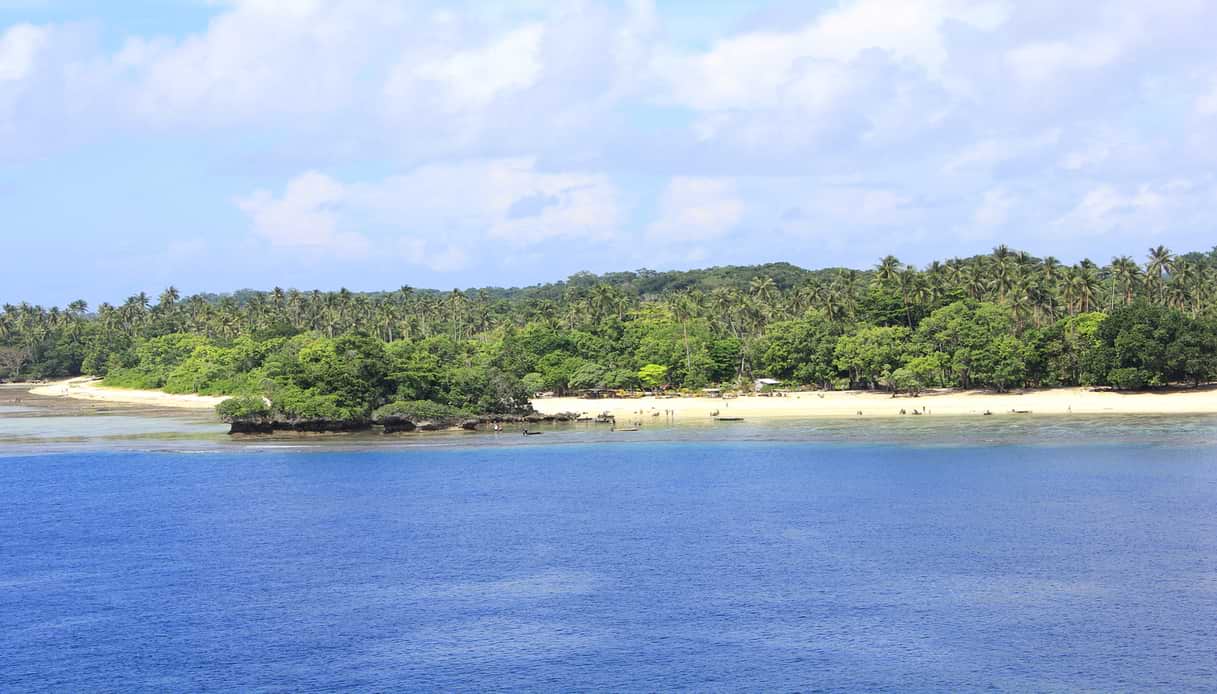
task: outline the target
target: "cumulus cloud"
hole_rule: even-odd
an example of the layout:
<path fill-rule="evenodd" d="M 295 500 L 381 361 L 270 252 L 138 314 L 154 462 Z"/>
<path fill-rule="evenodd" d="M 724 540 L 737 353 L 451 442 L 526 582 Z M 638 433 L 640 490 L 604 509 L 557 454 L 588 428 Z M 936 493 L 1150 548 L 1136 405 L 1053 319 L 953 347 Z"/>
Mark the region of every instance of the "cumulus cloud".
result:
<path fill-rule="evenodd" d="M 1136 231 L 1142 233 L 1159 233 L 1170 219 L 1189 218 L 1196 208 L 1198 192 L 1210 205 L 1213 198 L 1211 190 L 1204 190 L 1192 180 L 1177 179 L 1155 184 L 1148 183 L 1125 189 L 1105 184 L 1089 189 L 1073 209 L 1056 221 L 1056 226 L 1081 234 L 1101 234 Z"/>
<path fill-rule="evenodd" d="M 21 81 L 31 72 L 36 58 L 47 39 L 47 29 L 27 24 L 16 24 L 0 34 L 0 83 Z"/>
<path fill-rule="evenodd" d="M 996 227 L 1006 224 L 1016 201 L 1013 195 L 1003 189 L 994 189 L 985 192 L 973 218 L 974 223 L 980 227 Z"/>
<path fill-rule="evenodd" d="M 347 197 L 346 186 L 319 172 L 306 172 L 289 182 L 281 196 L 262 190 L 237 201 L 238 207 L 249 216 L 255 233 L 276 247 L 301 249 L 331 253 L 347 257 L 362 257 L 368 252 L 368 241 L 362 234 L 339 230 L 339 217 Z"/>
<path fill-rule="evenodd" d="M 0 157 L 20 164 L 84 144 L 124 141 L 160 152 L 202 141 L 222 161 L 181 163 L 201 171 L 238 170 L 251 179 L 215 175 L 198 191 L 198 204 L 224 207 L 235 198 L 260 246 L 287 256 L 343 253 L 368 264 L 386 256 L 435 271 L 476 274 L 504 258 L 550 258 L 555 273 L 580 269 L 572 240 L 584 241 L 610 267 L 632 261 L 641 238 L 687 262 L 777 258 L 801 251 L 771 245 L 773 229 L 819 241 L 843 257 L 893 244 L 922 259 L 957 252 L 947 244 L 1000 232 L 1011 245 L 1057 244 L 1061 256 L 1086 233 L 1194 238 L 1205 183 L 1217 160 L 1211 121 L 1217 114 L 1217 84 L 1210 46 L 1217 5 L 1196 0 L 1117 0 L 1083 7 L 1046 0 L 843 0 L 833 3 L 778 3 L 688 40 L 688 31 L 664 33 L 686 18 L 669 3 L 617 0 L 539 3 L 227 0 L 212 4 L 211 18 L 182 33 L 98 39 L 57 24 L 0 26 Z M 149 171 L 144 189 L 156 191 L 157 172 Z M 1187 192 L 1170 182 L 1192 181 Z"/>
<path fill-rule="evenodd" d="M 987 138 L 968 145 L 963 151 L 949 159 L 943 167 L 944 172 L 953 173 L 964 170 L 994 166 L 1017 158 L 1034 154 L 1058 145 L 1061 138 L 1061 130 L 1053 129 L 1048 131 L 1024 137 L 1002 138 Z"/>
<path fill-rule="evenodd" d="M 1108 32 L 1098 32 L 1077 37 L 1070 41 L 1058 40 L 1032 43 L 1015 48 L 1008 54 L 1007 59 L 1015 77 L 1023 82 L 1040 83 L 1050 79 L 1056 79 L 1071 71 L 1103 68 L 1122 56 L 1136 36 L 1136 26 L 1126 25 Z"/>
<path fill-rule="evenodd" d="M 1002 2 L 958 2 L 947 0 L 909 0 L 895 4 L 881 0 L 858 0 L 826 13 L 803 28 L 794 31 L 749 33 L 720 40 L 709 50 L 696 54 L 668 54 L 657 64 L 672 90 L 670 99 L 700 110 L 775 108 L 792 99 L 811 107 L 822 107 L 845 88 L 849 76 L 845 67 L 868 51 L 877 50 L 896 60 L 914 64 L 933 77 L 941 78 L 947 58 L 943 29 L 948 20 L 989 31 L 1001 25 L 1007 14 Z"/>
<path fill-rule="evenodd" d="M 735 182 L 728 179 L 678 178 L 669 182 L 661 197 L 658 218 L 647 227 L 649 239 L 666 243 L 699 242 L 714 240 L 727 234 L 743 217 L 745 206 L 737 191 Z"/>
<path fill-rule="evenodd" d="M 1205 116 L 1217 116 L 1217 77 L 1214 76 L 1207 92 L 1202 94 L 1196 101 L 1195 107 L 1198 114 Z"/>
<path fill-rule="evenodd" d="M 490 254 L 499 246 L 526 247 L 556 238 L 600 242 L 614 238 L 618 230 L 620 213 L 616 184 L 604 176 L 576 173 L 539 171 L 532 160 L 488 160 L 424 166 L 406 173 L 373 181 L 342 182 L 321 173 L 305 172 L 288 183 L 281 197 L 262 190 L 237 201 L 238 207 L 249 216 L 255 233 L 278 247 L 333 250 L 340 253 L 366 253 L 369 247 L 397 254 L 408 262 L 442 272 L 466 268 L 473 253 Z"/>
<path fill-rule="evenodd" d="M 441 104 L 446 110 L 463 111 L 484 108 L 502 93 L 523 89 L 535 84 L 543 67 L 538 58 L 543 29 L 540 25 L 530 25 L 511 32 L 477 49 L 457 52 L 417 66 L 407 62 L 397 65 L 385 89 L 391 99 L 399 99 L 410 92 L 410 85 L 421 81 L 433 84 L 442 93 Z M 393 107 L 399 112 L 409 104 L 398 104 Z"/>

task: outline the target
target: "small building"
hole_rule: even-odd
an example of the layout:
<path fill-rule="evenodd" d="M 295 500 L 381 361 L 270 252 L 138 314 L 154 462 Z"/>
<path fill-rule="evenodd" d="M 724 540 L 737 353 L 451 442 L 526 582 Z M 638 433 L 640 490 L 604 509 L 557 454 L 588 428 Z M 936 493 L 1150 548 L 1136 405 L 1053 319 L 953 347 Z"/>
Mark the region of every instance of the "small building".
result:
<path fill-rule="evenodd" d="M 755 380 L 754 385 L 754 391 L 758 393 L 767 387 L 775 386 L 781 384 L 781 381 L 770 378 L 760 378 Z"/>

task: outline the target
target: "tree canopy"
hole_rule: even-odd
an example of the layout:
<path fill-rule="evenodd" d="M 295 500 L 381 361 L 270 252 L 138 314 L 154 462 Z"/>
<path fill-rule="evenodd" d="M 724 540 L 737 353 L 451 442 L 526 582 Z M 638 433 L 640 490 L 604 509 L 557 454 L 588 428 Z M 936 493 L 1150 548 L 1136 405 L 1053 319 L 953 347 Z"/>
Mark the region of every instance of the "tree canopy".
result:
<path fill-rule="evenodd" d="M 118 305 L 74 302 L 65 308 L 6 303 L 0 313 L 0 378 L 21 379 L 96 374 L 112 385 L 187 393 L 242 395 L 242 408 L 275 416 L 360 419 L 394 403 L 428 402 L 460 412 L 519 412 L 535 392 L 750 384 L 753 378 L 772 377 L 793 385 L 917 390 L 942 386 L 1008 389 L 1030 386 L 1087 385 L 1134 388 L 1203 383 L 1217 378 L 1217 251 L 1177 255 L 1160 246 L 1149 250 L 1144 265 L 1121 255 L 1103 267 L 1085 259 L 1071 266 L 1000 246 L 987 255 L 910 266 L 889 255 L 867 270 L 833 269 L 809 271 L 784 263 L 675 272 L 580 273 L 563 282 L 516 289 L 489 288 L 443 292 L 410 288 L 372 293 L 275 290 L 187 296 L 170 286 L 155 301 L 142 293 Z"/>

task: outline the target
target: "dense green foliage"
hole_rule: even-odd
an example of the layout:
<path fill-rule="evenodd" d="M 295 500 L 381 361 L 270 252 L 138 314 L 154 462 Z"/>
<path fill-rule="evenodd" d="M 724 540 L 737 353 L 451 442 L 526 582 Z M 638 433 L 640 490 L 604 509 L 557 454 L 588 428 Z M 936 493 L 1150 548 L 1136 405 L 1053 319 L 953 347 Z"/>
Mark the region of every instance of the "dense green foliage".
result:
<path fill-rule="evenodd" d="M 220 403 L 216 409 L 219 416 L 226 421 L 267 418 L 271 415 L 271 409 L 262 398 L 244 395 L 231 398 Z"/>
<path fill-rule="evenodd" d="M 378 420 L 391 417 L 397 417 L 414 420 L 455 421 L 470 416 L 470 412 L 450 406 L 423 400 L 399 401 L 378 408 L 373 414 L 374 418 Z"/>
<path fill-rule="evenodd" d="M 1000 247 L 989 255 L 910 268 L 889 255 L 872 270 L 803 270 L 787 264 L 662 273 L 577 274 L 565 282 L 526 288 L 435 292 L 404 288 L 389 293 L 242 291 L 233 295 L 180 297 L 171 287 L 155 303 L 141 293 L 120 306 L 102 305 L 92 314 L 81 300 L 63 309 L 7 304 L 0 315 L 0 377 L 29 378 L 97 374 L 111 385 L 186 393 L 249 395 L 230 407 L 247 409 L 283 418 L 366 420 L 385 404 L 426 402 L 458 412 L 524 412 L 534 392 L 670 387 L 745 386 L 758 376 L 817 387 L 885 388 L 911 392 L 945 386 L 1009 389 L 1029 386 L 1092 385 L 1131 388 L 1203 383 L 1217 378 L 1217 251 L 1177 256 L 1158 246 L 1143 267 L 1124 256 L 1102 268 L 1086 260 L 1071 267 Z"/>

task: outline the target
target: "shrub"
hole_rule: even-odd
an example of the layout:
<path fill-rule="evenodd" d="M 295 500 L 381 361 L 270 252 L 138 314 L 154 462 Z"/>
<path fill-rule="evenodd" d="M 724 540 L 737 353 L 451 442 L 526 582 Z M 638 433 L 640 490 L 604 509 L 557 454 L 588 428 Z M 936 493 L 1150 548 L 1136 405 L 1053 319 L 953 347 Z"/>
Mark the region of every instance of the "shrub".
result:
<path fill-rule="evenodd" d="M 1150 381 L 1150 374 L 1142 369 L 1134 368 L 1118 368 L 1109 372 L 1108 379 L 1115 388 L 1122 390 L 1137 390 L 1146 387 Z"/>
<path fill-rule="evenodd" d="M 646 386 L 650 388 L 655 388 L 662 384 L 667 377 L 668 367 L 654 363 L 644 365 L 638 372 L 638 379 Z"/>
<path fill-rule="evenodd" d="M 269 417 L 271 413 L 270 409 L 262 398 L 251 396 L 245 396 L 227 399 L 216 406 L 217 413 L 223 421 L 230 422 L 237 420 L 259 419 Z"/>
<path fill-rule="evenodd" d="M 310 389 L 306 390 L 294 387 L 288 387 L 277 390 L 272 403 L 273 414 L 292 420 L 342 422 L 358 422 L 367 420 L 367 411 L 362 409 L 342 406 L 339 401 L 339 396 L 334 394 L 322 394 Z"/>
<path fill-rule="evenodd" d="M 158 389 L 163 385 L 163 381 L 158 375 L 140 367 L 133 368 L 122 368 L 109 370 L 102 383 L 106 387 L 133 389 Z"/>
<path fill-rule="evenodd" d="M 391 417 L 415 421 L 452 421 L 462 419 L 471 415 L 467 411 L 451 406 L 424 400 L 398 401 L 379 408 L 373 413 L 373 420 L 378 421 Z"/>

